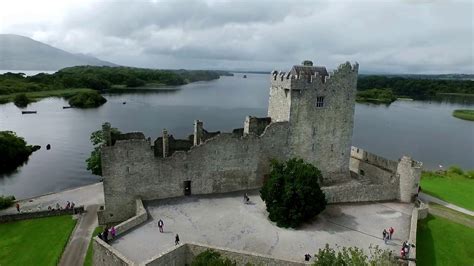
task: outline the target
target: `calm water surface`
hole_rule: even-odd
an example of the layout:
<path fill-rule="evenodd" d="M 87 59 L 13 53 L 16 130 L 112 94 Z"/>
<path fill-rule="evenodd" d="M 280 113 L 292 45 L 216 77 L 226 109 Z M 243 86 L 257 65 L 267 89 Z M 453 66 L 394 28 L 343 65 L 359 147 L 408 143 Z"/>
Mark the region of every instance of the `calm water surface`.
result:
<path fill-rule="evenodd" d="M 0 194 L 13 194 L 19 198 L 29 197 L 95 182 L 101 179 L 89 173 L 86 169 L 85 160 L 89 155 L 92 148 L 89 139 L 90 133 L 100 128 L 102 123 L 108 121 L 123 132 L 132 131 L 141 131 L 153 139 L 159 136 L 164 128 L 176 137 L 185 137 L 192 133 L 194 119 L 204 120 L 204 128 L 212 131 L 216 130 L 227 131 L 243 126 L 245 115 L 266 116 L 268 103 L 269 83 L 268 75 L 247 74 L 248 78 L 243 80 L 241 73 L 233 77 L 222 77 L 218 80 L 207 82 L 200 82 L 181 86 L 180 90 L 155 93 L 139 93 L 115 95 L 106 95 L 108 102 L 100 108 L 87 110 L 73 109 L 61 109 L 68 103 L 61 98 L 49 98 L 32 104 L 26 109 L 39 111 L 34 115 L 22 115 L 21 110 L 12 104 L 0 105 L 0 130 L 12 130 L 26 139 L 28 143 L 41 145 L 42 149 L 34 153 L 26 164 L 9 176 L 0 177 Z M 356 108 L 353 144 L 357 146 L 391 159 L 397 159 L 405 154 L 424 162 L 425 168 L 437 168 L 439 164 L 446 166 L 454 164 L 467 168 L 474 168 L 474 123 L 457 119 L 451 116 L 453 109 L 462 108 L 474 108 L 474 101 L 448 100 L 439 101 L 398 101 L 388 106 L 357 104 Z M 47 144 L 51 144 L 51 150 L 44 149 Z"/>

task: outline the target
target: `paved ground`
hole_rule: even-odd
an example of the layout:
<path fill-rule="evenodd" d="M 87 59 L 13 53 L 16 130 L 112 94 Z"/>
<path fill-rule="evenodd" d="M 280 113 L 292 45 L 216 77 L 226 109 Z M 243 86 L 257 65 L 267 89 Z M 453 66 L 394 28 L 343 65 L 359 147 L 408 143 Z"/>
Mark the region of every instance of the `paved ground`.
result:
<path fill-rule="evenodd" d="M 474 212 L 463 208 L 444 201 L 438 198 L 431 196 L 427 194 L 419 192 L 419 198 L 424 202 L 433 202 L 441 205 L 456 211 L 472 216 L 474 216 Z"/>
<path fill-rule="evenodd" d="M 302 260 L 305 253 L 314 254 L 319 248 L 323 248 L 325 244 L 344 246 L 355 246 L 366 248 L 373 244 L 392 249 L 398 254 L 401 242 L 408 239 L 412 205 L 399 203 L 343 204 L 331 205 L 312 223 L 304 226 L 298 230 L 279 228 L 268 220 L 264 204 L 257 194 L 251 194 L 252 205 L 246 205 L 242 203 L 241 193 L 221 196 L 196 196 L 152 202 L 146 205 L 151 217 L 149 221 L 114 241 L 112 245 L 128 257 L 137 262 L 142 262 L 161 252 L 165 251 L 174 245 L 174 238 L 177 232 L 182 242 L 189 241 L 272 255 L 276 257 L 297 260 Z M 394 239 L 386 246 L 381 238 L 382 230 L 391 226 L 395 228 Z M 161 217 L 165 224 L 165 232 L 160 234 L 156 223 Z"/>
<path fill-rule="evenodd" d="M 88 247 L 92 234 L 94 230 L 98 225 L 97 216 L 98 205 L 89 205 L 86 209 L 87 212 L 83 213 L 80 217 L 75 229 L 62 255 L 59 265 L 64 266 L 83 266 Z"/>
<path fill-rule="evenodd" d="M 47 210 L 48 206 L 55 207 L 56 203 L 58 203 L 64 208 L 69 200 L 70 201 L 74 202 L 76 206 L 85 205 L 83 206 L 92 205 L 103 205 L 104 203 L 103 186 L 101 182 L 95 184 L 84 186 L 78 188 L 67 190 L 38 197 L 29 199 L 21 200 L 19 202 L 22 212 L 43 210 Z M 17 212 L 14 206 L 0 211 L 0 215 L 8 214 Z"/>

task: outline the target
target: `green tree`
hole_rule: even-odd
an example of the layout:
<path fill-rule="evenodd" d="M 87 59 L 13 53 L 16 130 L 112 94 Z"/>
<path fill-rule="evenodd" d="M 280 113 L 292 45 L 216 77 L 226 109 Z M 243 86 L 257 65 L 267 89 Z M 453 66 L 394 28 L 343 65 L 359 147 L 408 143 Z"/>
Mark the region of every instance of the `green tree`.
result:
<path fill-rule="evenodd" d="M 14 98 L 14 104 L 18 107 L 23 108 L 27 106 L 31 101 L 26 95 L 27 94 L 22 93 L 17 95 Z"/>
<path fill-rule="evenodd" d="M 237 265 L 235 261 L 231 261 L 230 259 L 226 258 L 221 258 L 221 254 L 215 251 L 209 249 L 197 255 L 193 260 L 191 264 L 191 266 L 211 266 L 209 265 L 216 266 L 235 266 Z"/>
<path fill-rule="evenodd" d="M 11 206 L 15 200 L 15 197 L 13 196 L 2 196 L 4 195 L 0 196 L 0 210 L 3 209 L 7 208 Z"/>
<path fill-rule="evenodd" d="M 101 146 L 106 143 L 105 142 L 104 136 L 102 130 L 98 130 L 91 133 L 90 140 L 94 147 L 89 158 L 86 159 L 87 166 L 87 170 L 89 170 L 95 175 L 102 176 L 101 157 Z M 111 132 L 112 138 L 117 135 L 121 133 L 120 132 L 117 128 L 111 128 Z M 105 124 L 108 124 L 110 127 L 110 123 L 106 122 Z"/>
<path fill-rule="evenodd" d="M 342 250 L 336 250 L 332 248 L 327 244 L 324 249 L 319 249 L 318 253 L 315 256 L 315 262 L 312 264 L 315 266 L 342 266 L 346 265 L 357 266 L 394 266 L 399 265 L 396 260 L 392 255 L 392 252 L 389 250 L 383 250 L 376 246 L 369 246 L 370 256 L 366 255 L 363 250 L 357 247 L 343 247 Z"/>
<path fill-rule="evenodd" d="M 266 208 L 269 213 L 269 219 L 275 222 L 280 227 L 290 227 L 295 228 L 299 226 L 303 223 L 312 219 L 325 209 L 327 202 L 319 184 L 322 179 L 321 172 L 317 168 L 310 164 L 306 163 L 300 159 L 291 159 L 285 163 L 281 163 L 275 160 L 271 162 L 272 169 L 269 178 L 265 182 L 260 192 L 262 200 L 266 202 Z"/>

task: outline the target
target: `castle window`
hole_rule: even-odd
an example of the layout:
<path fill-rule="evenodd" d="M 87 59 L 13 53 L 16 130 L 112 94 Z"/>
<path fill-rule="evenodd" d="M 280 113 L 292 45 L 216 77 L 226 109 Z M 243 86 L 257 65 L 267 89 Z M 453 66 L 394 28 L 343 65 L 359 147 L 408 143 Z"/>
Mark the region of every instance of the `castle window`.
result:
<path fill-rule="evenodd" d="M 364 170 L 360 169 L 359 171 L 360 175 L 364 176 L 365 174 Z"/>
<path fill-rule="evenodd" d="M 318 97 L 317 98 L 316 107 L 324 107 L 324 97 L 322 96 Z"/>

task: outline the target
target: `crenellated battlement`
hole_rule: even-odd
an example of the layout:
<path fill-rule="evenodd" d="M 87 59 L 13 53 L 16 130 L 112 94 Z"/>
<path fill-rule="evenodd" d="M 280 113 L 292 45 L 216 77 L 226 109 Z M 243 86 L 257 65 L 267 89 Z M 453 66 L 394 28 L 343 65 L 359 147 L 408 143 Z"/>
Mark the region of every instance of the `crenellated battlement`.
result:
<path fill-rule="evenodd" d="M 288 72 L 275 70 L 271 72 L 271 87 L 279 87 L 283 89 L 295 90 L 305 88 L 311 88 L 306 85 L 309 84 L 314 84 L 314 87 L 322 86 L 334 79 L 340 79 L 347 78 L 347 76 L 357 76 L 359 65 L 357 62 L 353 64 L 347 62 L 340 65 L 334 70 L 328 73 L 325 67 L 301 66 L 295 66 Z M 306 67 L 309 71 L 304 71 Z"/>

